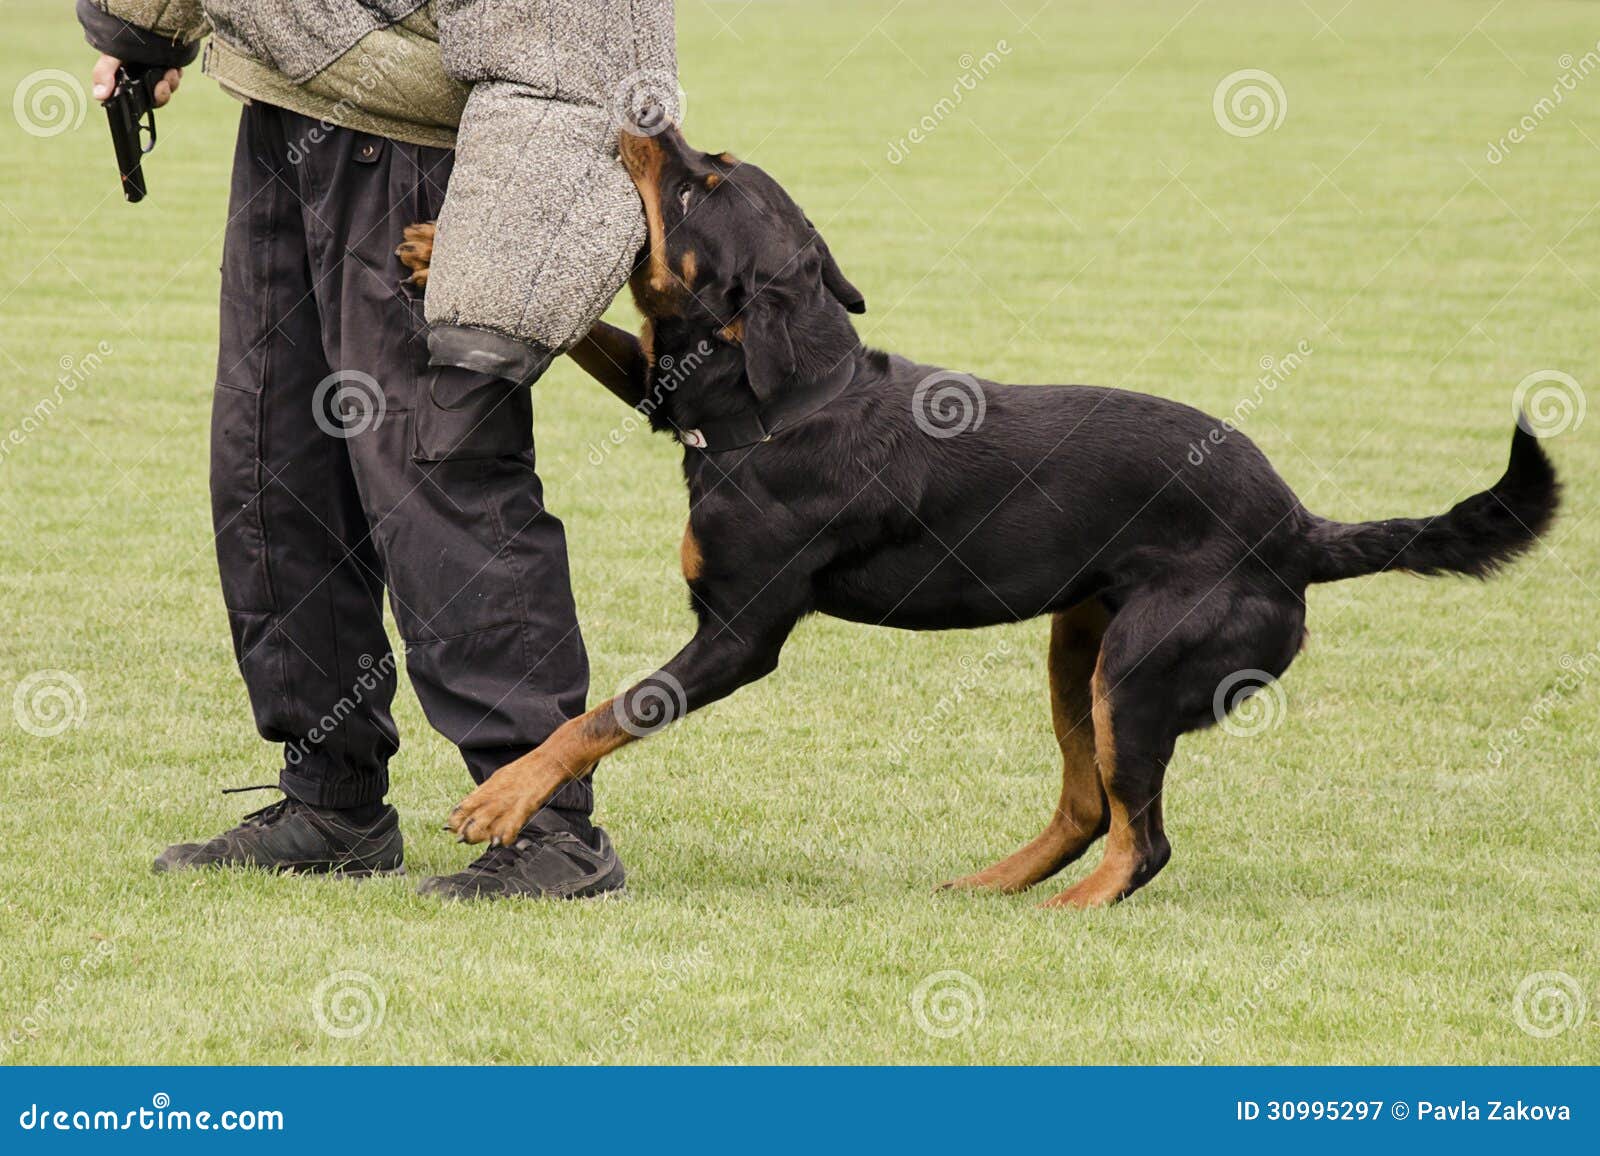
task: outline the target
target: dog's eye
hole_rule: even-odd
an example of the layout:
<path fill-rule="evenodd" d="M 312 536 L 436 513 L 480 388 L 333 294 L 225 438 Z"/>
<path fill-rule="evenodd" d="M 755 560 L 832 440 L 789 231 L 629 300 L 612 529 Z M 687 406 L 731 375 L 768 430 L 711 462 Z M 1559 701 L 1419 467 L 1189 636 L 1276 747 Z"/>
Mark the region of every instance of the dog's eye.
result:
<path fill-rule="evenodd" d="M 694 187 L 692 182 L 685 181 L 680 187 L 678 193 L 678 198 L 681 210 L 687 211 L 690 202 Z"/>

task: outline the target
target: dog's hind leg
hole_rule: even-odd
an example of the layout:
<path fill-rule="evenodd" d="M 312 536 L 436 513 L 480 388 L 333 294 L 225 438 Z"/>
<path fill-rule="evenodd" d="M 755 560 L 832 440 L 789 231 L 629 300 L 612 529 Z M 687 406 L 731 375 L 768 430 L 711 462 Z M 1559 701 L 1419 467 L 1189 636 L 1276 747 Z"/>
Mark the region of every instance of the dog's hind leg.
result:
<path fill-rule="evenodd" d="M 1092 682 L 1097 764 L 1106 794 L 1109 825 L 1103 860 L 1092 873 L 1050 900 L 1046 906 L 1098 906 L 1122 899 L 1152 879 L 1167 863 L 1172 851 L 1164 830 L 1161 798 L 1167 767 L 1179 735 L 1217 721 L 1219 690 L 1241 674 L 1277 676 L 1289 665 L 1303 638 L 1304 606 L 1296 597 L 1261 593 L 1258 575 L 1206 585 L 1203 577 L 1193 579 L 1205 592 L 1154 590 L 1121 606 L 1104 636 Z"/>
<path fill-rule="evenodd" d="M 1024 847 L 982 871 L 944 884 L 945 888 L 967 888 L 1014 892 L 1026 889 L 1060 871 L 1083 854 L 1107 829 L 1108 806 L 1097 766 L 1091 683 L 1109 615 L 1099 599 L 1092 599 L 1053 617 L 1048 662 L 1053 726 L 1062 757 L 1063 783 L 1059 802 L 1046 828 Z"/>
<path fill-rule="evenodd" d="M 1104 649 L 1091 681 L 1098 767 L 1106 796 L 1108 821 L 1104 857 L 1091 874 L 1046 902 L 1045 906 L 1095 907 L 1120 900 L 1154 877 L 1170 858 L 1170 847 L 1163 829 L 1160 799 L 1166 768 L 1175 743 L 1176 730 L 1139 682 L 1119 682 L 1109 671 Z"/>

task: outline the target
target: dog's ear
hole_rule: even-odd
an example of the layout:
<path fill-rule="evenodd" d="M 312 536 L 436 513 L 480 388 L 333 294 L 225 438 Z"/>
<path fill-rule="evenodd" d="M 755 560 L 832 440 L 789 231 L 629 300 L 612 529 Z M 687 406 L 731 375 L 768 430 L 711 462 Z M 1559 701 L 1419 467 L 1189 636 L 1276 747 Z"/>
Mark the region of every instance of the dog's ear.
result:
<path fill-rule="evenodd" d="M 823 284 L 837 301 L 853 314 L 862 314 L 867 310 L 864 296 L 844 275 L 825 240 L 807 217 L 807 224 L 813 231 L 814 243 L 822 259 L 822 276 Z"/>
<path fill-rule="evenodd" d="M 744 349 L 746 370 L 751 388 L 761 402 L 766 403 L 779 393 L 796 373 L 797 361 L 789 326 L 789 310 L 776 292 L 769 290 L 751 298 L 741 317 L 741 343 Z"/>

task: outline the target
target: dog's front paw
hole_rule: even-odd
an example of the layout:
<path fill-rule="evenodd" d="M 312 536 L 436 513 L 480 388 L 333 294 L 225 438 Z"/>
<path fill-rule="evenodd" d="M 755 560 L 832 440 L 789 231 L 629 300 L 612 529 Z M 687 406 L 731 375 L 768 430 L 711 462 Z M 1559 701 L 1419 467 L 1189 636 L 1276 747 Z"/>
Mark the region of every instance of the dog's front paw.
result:
<path fill-rule="evenodd" d="M 431 264 L 431 257 L 435 234 L 435 224 L 431 222 L 411 224 L 403 230 L 403 241 L 394 252 L 402 264 L 413 271 L 405 282 L 421 288 L 426 286 Z"/>
<path fill-rule="evenodd" d="M 522 775 L 513 773 L 507 768 L 499 771 L 465 798 L 450 814 L 446 827 L 467 843 L 489 842 L 500 845 L 513 843 L 542 802 L 538 792 L 529 790 Z"/>

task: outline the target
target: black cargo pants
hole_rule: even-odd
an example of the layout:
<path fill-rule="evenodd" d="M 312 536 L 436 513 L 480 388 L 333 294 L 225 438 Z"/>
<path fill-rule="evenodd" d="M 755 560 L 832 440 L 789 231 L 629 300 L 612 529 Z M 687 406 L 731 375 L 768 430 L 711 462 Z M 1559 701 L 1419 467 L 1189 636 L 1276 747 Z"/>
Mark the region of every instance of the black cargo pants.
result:
<path fill-rule="evenodd" d="M 570 587 L 563 526 L 544 506 L 533 450 L 530 389 L 462 370 L 428 368 L 421 294 L 401 282 L 407 272 L 392 254 L 405 226 L 437 217 L 454 154 L 336 128 L 256 102 L 244 108 L 235 159 L 222 271 L 220 352 L 213 413 L 211 467 L 216 546 L 235 648 L 261 735 L 284 749 L 282 788 L 314 806 L 349 807 L 381 800 L 398 737 L 390 709 L 397 678 L 381 615 L 385 588 L 405 647 L 405 666 L 430 723 L 458 746 L 477 781 L 534 746 L 586 704 L 588 669 Z M 552 806 L 587 815 L 592 789 L 582 781 L 565 787 Z"/>

